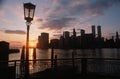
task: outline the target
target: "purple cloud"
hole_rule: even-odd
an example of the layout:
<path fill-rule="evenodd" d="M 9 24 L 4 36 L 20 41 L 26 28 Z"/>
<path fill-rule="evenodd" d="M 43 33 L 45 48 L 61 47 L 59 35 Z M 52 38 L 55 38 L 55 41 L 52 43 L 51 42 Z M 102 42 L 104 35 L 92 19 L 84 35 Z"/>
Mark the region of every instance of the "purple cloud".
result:
<path fill-rule="evenodd" d="M 108 9 L 113 6 L 119 6 L 120 2 L 120 0 L 53 0 L 54 8 L 50 9 L 49 7 L 49 11 L 47 10 L 49 13 L 48 12 L 46 16 L 48 17 L 45 19 L 49 19 L 45 22 L 43 22 L 40 28 L 58 29 L 65 28 L 63 27 L 68 27 L 70 22 L 72 22 L 73 20 L 73 22 L 81 17 L 83 18 L 87 17 L 93 18 L 95 16 L 100 16 L 104 15 L 104 12 Z M 86 18 L 88 19 L 90 18 Z"/>
<path fill-rule="evenodd" d="M 18 34 L 22 35 L 26 34 L 26 32 L 21 30 L 6 30 L 3 32 L 10 34 Z"/>
<path fill-rule="evenodd" d="M 66 24 L 70 24 L 68 23 L 72 21 L 76 19 L 75 18 L 62 18 L 58 19 L 50 20 L 45 21 L 42 25 L 43 26 L 38 28 L 41 29 L 47 28 L 52 30 L 53 29 L 60 29 L 66 26 L 67 28 L 68 25 Z"/>
<path fill-rule="evenodd" d="M 90 3 L 86 6 L 85 11 L 90 12 L 91 16 L 93 13 L 93 15 L 97 15 L 97 16 L 105 14 L 104 13 L 104 11 L 111 7 L 115 5 L 120 4 L 120 0 L 97 0 L 94 2 Z"/>
<path fill-rule="evenodd" d="M 36 22 L 42 22 L 44 20 L 42 19 L 36 19 Z"/>
<path fill-rule="evenodd" d="M 0 9 L 3 4 L 4 4 L 5 0 L 0 0 Z"/>
<path fill-rule="evenodd" d="M 112 7 L 112 6 L 120 3 L 120 0 L 53 0 L 56 1 L 56 6 L 55 10 L 50 14 L 53 16 L 58 15 L 55 13 L 62 13 L 60 14 L 64 16 L 67 15 L 79 15 L 88 14 L 85 12 L 89 12 L 89 15 L 96 14 L 97 15 L 101 15 L 105 13 L 103 11 L 107 10 L 108 8 Z M 65 10 L 66 12 L 67 13 L 64 12 Z"/>

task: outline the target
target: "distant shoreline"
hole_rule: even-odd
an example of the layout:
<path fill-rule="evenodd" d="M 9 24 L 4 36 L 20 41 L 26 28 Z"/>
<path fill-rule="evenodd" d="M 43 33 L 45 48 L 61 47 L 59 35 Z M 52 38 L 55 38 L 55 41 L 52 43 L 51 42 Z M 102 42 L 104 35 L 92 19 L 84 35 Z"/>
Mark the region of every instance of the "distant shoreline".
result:
<path fill-rule="evenodd" d="M 18 49 L 9 49 L 9 53 L 19 53 L 21 51 Z"/>

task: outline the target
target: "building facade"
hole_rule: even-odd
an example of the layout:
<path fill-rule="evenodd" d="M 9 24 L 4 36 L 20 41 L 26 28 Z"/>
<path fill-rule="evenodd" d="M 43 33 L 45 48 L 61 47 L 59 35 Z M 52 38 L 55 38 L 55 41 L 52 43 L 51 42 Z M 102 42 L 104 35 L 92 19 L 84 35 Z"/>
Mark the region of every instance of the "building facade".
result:
<path fill-rule="evenodd" d="M 41 36 L 38 36 L 38 42 L 37 47 L 40 48 L 44 49 L 49 48 L 49 34 L 47 33 L 41 33 Z"/>

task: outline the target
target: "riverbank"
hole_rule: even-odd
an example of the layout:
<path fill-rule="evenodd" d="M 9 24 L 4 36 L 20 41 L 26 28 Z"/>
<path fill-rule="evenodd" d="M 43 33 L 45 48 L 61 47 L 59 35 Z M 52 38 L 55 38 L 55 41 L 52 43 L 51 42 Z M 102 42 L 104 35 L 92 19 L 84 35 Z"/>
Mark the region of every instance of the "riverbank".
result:
<path fill-rule="evenodd" d="M 9 49 L 9 54 L 12 53 L 19 53 L 21 51 L 18 49 Z"/>

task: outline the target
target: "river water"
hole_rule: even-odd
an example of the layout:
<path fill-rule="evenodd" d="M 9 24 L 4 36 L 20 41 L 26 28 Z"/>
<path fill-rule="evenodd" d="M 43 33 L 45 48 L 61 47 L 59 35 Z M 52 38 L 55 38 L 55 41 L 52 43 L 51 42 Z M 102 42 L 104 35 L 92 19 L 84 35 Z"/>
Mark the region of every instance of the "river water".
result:
<path fill-rule="evenodd" d="M 83 57 L 88 58 L 120 58 L 120 49 L 80 49 L 82 50 L 79 49 L 74 51 L 75 53 L 74 54 L 75 58 L 85 58 Z M 50 59 L 51 57 L 51 49 L 44 50 L 42 49 L 36 49 L 36 59 Z M 72 49 L 70 50 L 54 49 L 54 54 L 57 55 L 58 58 L 72 58 L 72 54 L 73 50 Z M 19 53 L 15 53 L 9 54 L 9 60 L 20 60 L 21 54 L 21 50 Z M 29 59 L 33 59 L 33 49 L 30 49 L 29 54 Z"/>
<path fill-rule="evenodd" d="M 54 50 L 54 55 L 57 55 L 57 58 L 61 59 L 64 58 L 72 58 L 72 52 L 74 52 L 74 57 L 77 58 L 107 58 L 120 59 L 120 49 L 85 49 L 71 50 L 73 49 L 69 50 L 55 49 Z M 94 59 L 91 59 L 87 60 L 87 67 L 88 65 L 87 70 L 89 72 L 93 72 L 103 74 L 107 73 L 108 74 L 113 74 L 117 75 L 115 74 L 119 75 L 120 73 L 120 60 L 106 60 L 102 59 L 100 60 Z M 45 70 L 46 68 L 50 68 L 51 67 L 49 63 L 49 65 L 47 65 L 48 63 L 45 64 L 45 63 L 38 62 L 35 64 L 32 62 L 31 61 L 30 68 L 31 73 L 32 73 Z M 36 49 L 36 59 L 50 59 L 51 57 L 51 49 L 44 50 L 40 49 Z M 19 53 L 15 53 L 9 54 L 9 60 L 20 60 L 21 56 L 21 50 Z M 81 60 L 77 60 L 75 64 L 78 66 L 78 71 L 82 72 L 81 71 Z M 33 49 L 30 49 L 29 54 L 29 59 L 32 60 L 33 58 Z M 65 62 L 61 62 L 64 63 L 61 65 L 66 64 L 68 65 L 69 61 Z M 19 69 L 19 68 L 18 66 L 18 70 L 17 74 L 20 74 Z M 60 63 L 59 61 L 58 63 Z"/>

